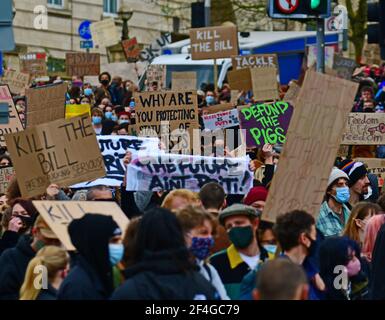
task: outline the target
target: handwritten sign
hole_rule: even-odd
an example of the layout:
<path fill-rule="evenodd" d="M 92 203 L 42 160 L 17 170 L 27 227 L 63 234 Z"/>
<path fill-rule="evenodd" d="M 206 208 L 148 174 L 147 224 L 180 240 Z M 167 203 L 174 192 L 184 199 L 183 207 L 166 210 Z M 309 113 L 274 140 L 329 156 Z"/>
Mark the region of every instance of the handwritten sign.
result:
<path fill-rule="evenodd" d="M 52 121 L 59 119 L 63 119 L 65 116 L 65 95 L 67 91 L 67 83 L 60 83 L 62 84 L 57 84 L 26 89 L 27 105 L 27 126 L 29 127 Z"/>
<path fill-rule="evenodd" d="M 111 216 L 123 232 L 125 231 L 130 221 L 115 202 L 85 201 L 33 201 L 33 204 L 48 225 L 61 241 L 66 250 L 73 251 L 75 250 L 68 233 L 68 226 L 72 220 L 82 218 L 86 213 L 98 214 L 107 216 Z"/>
<path fill-rule="evenodd" d="M 219 183 L 224 189 L 226 193 L 233 194 L 245 194 L 252 186 L 253 176 L 248 167 L 249 162 L 248 158 L 221 158 L 194 156 L 188 156 L 168 154 L 162 155 L 154 155 L 146 159 L 142 158 L 132 162 L 127 169 L 127 191 L 154 191 L 180 189 L 188 189 L 192 191 L 198 191 L 205 183 L 213 181 Z"/>
<path fill-rule="evenodd" d="M 275 222 L 277 216 L 296 209 L 305 210 L 316 218 L 319 213 L 320 206 L 326 190 L 329 176 L 335 160 L 336 154 L 340 144 L 346 118 L 352 106 L 359 84 L 312 71 L 308 71 L 298 97 L 295 111 L 291 120 L 282 154 L 270 188 L 268 197 L 264 211 L 264 220 Z"/>
<path fill-rule="evenodd" d="M 263 147 L 263 145 L 267 143 L 272 144 L 280 143 L 281 144 L 285 143 L 286 139 L 286 135 L 293 112 L 293 108 L 288 102 L 279 101 L 279 102 L 268 104 L 263 103 L 250 106 L 251 107 L 239 107 L 239 116 L 242 129 L 245 129 L 246 135 L 246 141 L 247 147 Z"/>
<path fill-rule="evenodd" d="M 371 158 L 357 158 L 353 160 L 364 163 L 367 167 L 368 172 L 377 176 L 378 178 L 379 187 L 383 187 L 385 178 L 385 159 Z"/>
<path fill-rule="evenodd" d="M 116 26 L 113 18 L 107 19 L 97 22 L 93 22 L 90 26 L 91 33 L 94 44 L 100 48 L 113 46 L 120 42 L 120 35 L 117 27 Z"/>
<path fill-rule="evenodd" d="M 277 77 L 277 68 L 254 68 L 250 70 L 252 83 L 254 100 L 257 101 L 261 101 L 278 100 L 279 98 L 278 86 Z"/>
<path fill-rule="evenodd" d="M 350 80 L 352 79 L 352 75 L 357 65 L 356 62 L 352 59 L 345 58 L 335 54 L 334 57 L 333 69 L 337 71 L 337 76 L 344 79 Z"/>
<path fill-rule="evenodd" d="M 220 112 L 212 114 L 204 115 L 202 116 L 204 124 L 205 129 L 215 130 L 218 129 L 223 129 L 232 127 L 237 126 L 239 125 L 238 114 L 238 110 L 236 109 L 232 109 L 232 110 Z"/>
<path fill-rule="evenodd" d="M 127 62 L 132 63 L 136 62 L 139 60 L 139 56 L 141 52 L 141 49 L 137 41 L 136 37 L 126 40 L 123 40 L 121 43 Z"/>
<path fill-rule="evenodd" d="M 167 70 L 165 65 L 149 65 L 146 72 L 147 80 L 147 86 L 151 86 L 152 82 L 157 82 L 158 84 L 158 88 L 160 89 L 164 89 L 167 87 L 166 80 L 166 74 Z"/>
<path fill-rule="evenodd" d="M 88 83 L 95 87 L 99 86 L 100 84 L 98 77 L 99 76 L 84 76 L 83 79 L 84 84 Z"/>
<path fill-rule="evenodd" d="M 4 136 L 6 134 L 22 131 L 24 130 L 23 126 L 18 115 L 16 108 L 13 101 L 11 93 L 7 85 L 0 85 L 0 103 L 7 103 L 9 110 L 9 120 L 7 124 L 0 124 L 0 147 L 6 147 Z"/>
<path fill-rule="evenodd" d="M 307 63 L 307 67 L 310 68 L 314 65 L 316 64 L 317 58 L 317 46 L 313 45 L 309 45 L 311 46 L 308 46 Z M 331 69 L 333 68 L 334 58 L 334 51 L 335 53 L 334 47 L 330 46 L 325 46 L 325 67 L 327 67 Z"/>
<path fill-rule="evenodd" d="M 250 69 L 240 69 L 238 70 L 229 71 L 228 74 L 228 78 L 230 87 L 234 90 L 244 91 L 248 91 L 253 89 L 253 86 L 251 78 L 251 74 Z"/>
<path fill-rule="evenodd" d="M 8 85 L 11 92 L 11 93 L 24 95 L 26 87 L 30 84 L 29 83 L 30 75 L 27 73 L 19 72 L 12 70 L 4 70 L 3 79 L 2 77 L 1 82 Z"/>
<path fill-rule="evenodd" d="M 174 91 L 195 90 L 197 89 L 197 77 L 196 72 L 172 72 L 172 90 Z"/>
<path fill-rule="evenodd" d="M 8 186 L 13 177 L 15 173 L 13 167 L 2 167 L 4 168 L 0 168 L 0 193 L 6 194 L 5 193 L 7 192 Z"/>
<path fill-rule="evenodd" d="M 29 54 L 21 55 L 19 56 L 20 60 L 20 70 L 21 72 L 29 74 L 32 78 L 36 78 L 45 76 L 47 75 L 46 54 L 47 53 L 27 53 Z"/>
<path fill-rule="evenodd" d="M 278 69 L 278 62 L 277 55 L 275 54 L 254 54 L 256 55 L 238 56 L 233 56 L 232 58 L 232 62 L 233 70 L 237 70 L 245 68 L 266 67 L 274 67 Z"/>
<path fill-rule="evenodd" d="M 87 114 L 91 116 L 91 110 L 90 112 L 91 106 L 88 104 L 67 104 L 65 108 L 65 119 L 69 119 L 75 117 L 85 114 Z"/>
<path fill-rule="evenodd" d="M 229 103 L 222 103 L 224 104 L 219 104 L 205 107 L 203 113 L 206 114 L 212 114 L 220 112 L 228 111 L 234 109 L 234 108 L 233 104 Z"/>
<path fill-rule="evenodd" d="M 346 123 L 345 130 L 342 136 L 342 145 L 380 145 L 385 144 L 385 113 L 349 113 Z"/>
<path fill-rule="evenodd" d="M 63 187 L 105 176 L 105 171 L 102 157 L 97 142 L 95 133 L 92 126 L 90 117 L 87 115 L 66 120 L 62 119 L 36 126 L 21 132 L 7 135 L 5 137 L 7 146 L 10 153 L 17 176 L 20 189 L 23 197 L 32 197 L 44 193 L 46 189 L 50 184 L 54 183 Z"/>
<path fill-rule="evenodd" d="M 204 28 L 190 29 L 191 51 L 192 59 L 195 60 L 213 59 L 222 58 L 227 58 L 231 56 L 238 55 L 238 42 L 237 29 L 234 25 L 229 27 L 226 26 L 222 27 L 216 27 Z"/>
<path fill-rule="evenodd" d="M 123 160 L 127 151 L 130 151 L 132 156 L 132 160 L 138 159 L 140 157 L 145 156 L 150 153 L 159 150 L 159 138 L 145 138 L 130 136 L 97 136 L 97 138 L 100 150 L 103 157 L 106 173 L 105 177 L 91 181 L 70 186 L 73 188 L 88 188 L 96 185 L 119 186 L 122 184 L 125 173 L 125 167 Z"/>
<path fill-rule="evenodd" d="M 66 72 L 68 76 L 75 76 L 73 75 L 79 76 L 90 75 L 88 76 L 96 75 L 100 75 L 100 53 L 84 53 L 78 52 L 76 53 L 66 53 Z"/>

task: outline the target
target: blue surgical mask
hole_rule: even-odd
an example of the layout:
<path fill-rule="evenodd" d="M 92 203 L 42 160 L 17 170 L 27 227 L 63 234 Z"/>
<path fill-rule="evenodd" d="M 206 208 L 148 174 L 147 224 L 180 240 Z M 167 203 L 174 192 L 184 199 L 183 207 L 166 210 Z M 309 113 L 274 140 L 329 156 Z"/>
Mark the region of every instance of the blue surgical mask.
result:
<path fill-rule="evenodd" d="M 129 120 L 123 119 L 121 120 L 119 120 L 119 124 L 129 123 Z"/>
<path fill-rule="evenodd" d="M 101 124 L 102 122 L 102 118 L 98 116 L 93 116 L 92 119 L 92 123 L 95 124 Z"/>
<path fill-rule="evenodd" d="M 129 105 L 130 108 L 135 108 L 135 102 L 133 101 L 131 101 Z"/>
<path fill-rule="evenodd" d="M 112 112 L 105 112 L 105 114 L 104 114 L 106 119 L 111 119 L 112 115 Z"/>
<path fill-rule="evenodd" d="M 340 203 L 343 204 L 348 202 L 350 198 L 350 192 L 348 187 L 337 187 L 336 189 L 336 193 L 335 200 Z"/>
<path fill-rule="evenodd" d="M 84 95 L 87 96 L 91 96 L 93 93 L 92 89 L 88 88 L 84 89 Z"/>
<path fill-rule="evenodd" d="M 207 105 L 214 105 L 215 103 L 215 98 L 212 96 L 208 96 L 207 95 L 206 100 Z"/>
<path fill-rule="evenodd" d="M 277 245 L 267 244 L 269 245 L 264 245 L 263 247 L 265 248 L 268 253 L 275 254 L 277 249 Z"/>
<path fill-rule="evenodd" d="M 112 115 L 111 118 L 111 120 L 116 122 L 118 119 L 118 117 L 116 115 Z"/>
<path fill-rule="evenodd" d="M 124 248 L 123 244 L 109 244 L 109 259 L 112 266 L 113 266 L 119 263 L 123 257 L 124 252 Z"/>

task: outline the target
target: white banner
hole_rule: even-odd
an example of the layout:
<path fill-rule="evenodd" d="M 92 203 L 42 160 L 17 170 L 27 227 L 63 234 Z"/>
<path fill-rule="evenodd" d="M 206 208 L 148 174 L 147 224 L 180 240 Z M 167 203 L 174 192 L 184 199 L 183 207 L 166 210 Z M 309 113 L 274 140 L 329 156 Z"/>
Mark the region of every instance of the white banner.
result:
<path fill-rule="evenodd" d="M 123 160 L 127 151 L 131 151 L 133 160 L 143 157 L 151 153 L 157 152 L 159 149 L 159 138 L 142 138 L 134 136 L 122 136 L 112 135 L 110 136 L 97 136 L 98 143 L 102 154 L 106 170 L 106 177 L 87 182 L 78 184 L 71 186 L 73 188 L 88 188 L 97 185 L 120 186 L 123 181 L 125 170 Z"/>
<path fill-rule="evenodd" d="M 239 125 L 238 113 L 238 109 L 233 109 L 231 110 L 225 111 L 207 115 L 204 115 L 203 118 L 205 129 L 215 130 L 218 129 L 222 129 L 232 127 Z"/>
<path fill-rule="evenodd" d="M 228 194 L 246 194 L 252 186 L 253 182 L 253 175 L 249 168 L 249 157 L 237 158 L 220 158 L 182 155 L 166 154 L 156 154 L 148 157 L 137 159 L 131 162 L 127 169 L 127 191 L 154 191 L 180 189 L 182 188 L 197 192 L 205 184 L 212 181 L 219 183 Z"/>

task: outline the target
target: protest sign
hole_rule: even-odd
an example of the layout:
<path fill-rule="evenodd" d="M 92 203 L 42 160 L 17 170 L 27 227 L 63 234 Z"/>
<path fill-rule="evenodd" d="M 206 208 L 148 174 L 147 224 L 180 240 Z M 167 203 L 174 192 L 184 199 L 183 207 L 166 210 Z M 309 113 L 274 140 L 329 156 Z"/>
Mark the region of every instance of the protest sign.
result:
<path fill-rule="evenodd" d="M 63 187 L 105 176 L 105 171 L 101 154 L 97 142 L 95 133 L 92 126 L 91 119 L 87 114 L 83 116 L 72 118 L 67 120 L 63 119 L 39 125 L 18 133 L 10 134 L 5 136 L 7 146 L 10 153 L 17 176 L 20 189 L 23 196 L 27 198 L 45 193 L 46 188 L 53 183 L 57 184 Z"/>
<path fill-rule="evenodd" d="M 144 73 L 145 69 L 145 63 L 139 62 L 136 63 L 136 64 L 124 62 L 114 62 L 116 63 L 102 64 L 101 66 L 101 70 L 104 71 L 108 72 L 113 75 L 122 77 L 123 81 L 125 79 L 137 79 L 141 76 L 140 75 Z M 100 85 L 99 82 L 96 86 Z"/>
<path fill-rule="evenodd" d="M 29 83 L 30 75 L 27 73 L 18 72 L 13 70 L 4 70 L 4 73 L 2 79 L 1 77 L 1 82 L 8 85 L 10 90 L 12 94 L 17 94 L 24 95 L 26 87 L 30 84 Z"/>
<path fill-rule="evenodd" d="M 234 106 L 236 106 L 238 103 L 238 99 L 239 91 L 237 90 L 231 90 L 231 99 L 230 103 Z"/>
<path fill-rule="evenodd" d="M 353 104 L 358 87 L 356 83 L 312 71 L 308 71 L 298 97 L 295 111 L 291 120 L 286 139 L 272 183 L 264 211 L 264 220 L 275 222 L 277 216 L 296 209 L 307 211 L 317 218 L 322 200 L 326 191 L 328 179 L 335 160 L 336 154 L 340 144 L 346 118 Z"/>
<path fill-rule="evenodd" d="M 57 84 L 26 89 L 27 107 L 27 126 L 29 127 L 52 121 L 59 119 L 63 119 L 65 116 L 65 95 L 67 91 L 67 84 L 61 83 L 62 84 Z"/>
<path fill-rule="evenodd" d="M 280 100 L 279 102 L 268 104 L 263 103 L 245 107 L 239 107 L 239 115 L 240 125 L 242 129 L 245 129 L 246 135 L 246 143 L 247 147 L 263 147 L 265 143 L 274 144 L 278 143 L 283 144 L 286 140 L 286 135 L 293 112 L 293 107 L 288 103 Z"/>
<path fill-rule="evenodd" d="M 132 63 L 136 62 L 139 60 L 139 56 L 141 52 L 141 49 L 137 41 L 136 37 L 126 40 L 124 40 L 121 42 L 127 62 Z"/>
<path fill-rule="evenodd" d="M 148 88 L 153 82 L 157 82 L 159 90 L 165 89 L 167 87 L 166 80 L 166 71 L 167 73 L 166 65 L 149 65 L 147 68 L 146 77 L 147 75 L 147 84 Z"/>
<path fill-rule="evenodd" d="M 82 76 L 86 75 L 90 76 L 95 75 L 100 75 L 100 53 L 86 53 L 78 52 L 76 53 L 66 53 L 66 72 L 68 76 Z"/>
<path fill-rule="evenodd" d="M 192 60 L 200 60 L 209 59 L 226 58 L 233 56 L 238 55 L 238 43 L 237 28 L 234 26 L 215 26 L 217 27 L 202 28 L 190 29 L 191 50 Z"/>
<path fill-rule="evenodd" d="M 301 87 L 295 82 L 294 81 L 290 81 L 289 86 L 289 88 L 285 94 L 284 99 L 286 101 L 295 106 L 295 103 Z"/>
<path fill-rule="evenodd" d="M 368 172 L 377 176 L 378 178 L 379 187 L 381 187 L 384 185 L 385 173 L 385 159 L 375 158 L 357 158 L 353 160 L 364 163 L 367 167 Z"/>
<path fill-rule="evenodd" d="M 245 194 L 252 186 L 253 176 L 248 167 L 249 162 L 249 158 L 220 158 L 169 154 L 157 155 L 155 154 L 147 158 L 142 158 L 132 162 L 127 168 L 127 191 L 154 191 L 180 189 L 187 189 L 193 191 L 199 191 L 202 186 L 208 182 L 217 182 L 222 186 L 227 194 Z"/>
<path fill-rule="evenodd" d="M 342 145 L 380 145 L 385 144 L 385 113 L 350 113 L 347 119 L 344 132 L 342 136 Z"/>
<path fill-rule="evenodd" d="M 20 72 L 26 73 L 28 74 L 33 78 L 35 78 L 42 77 L 47 75 L 46 54 L 47 53 L 27 53 L 29 54 L 21 55 L 19 56 L 20 60 Z"/>
<path fill-rule="evenodd" d="M 230 87 L 234 90 L 244 91 L 248 91 L 253 89 L 250 69 L 242 69 L 238 70 L 228 71 L 228 79 Z"/>
<path fill-rule="evenodd" d="M 67 104 L 65 107 L 65 119 L 69 119 L 75 117 L 85 114 L 91 115 L 91 110 L 90 112 L 91 106 L 88 104 Z"/>
<path fill-rule="evenodd" d="M 352 59 L 346 58 L 336 54 L 335 53 L 334 58 L 333 68 L 337 73 L 337 77 L 343 78 L 344 79 L 351 80 L 352 78 L 353 71 L 354 71 L 357 65 L 355 61 Z"/>
<path fill-rule="evenodd" d="M 125 166 L 122 159 L 125 157 L 127 151 L 131 152 L 132 161 L 142 156 L 145 156 L 150 153 L 159 150 L 159 138 L 143 138 L 132 136 L 97 136 L 97 138 L 100 150 L 103 157 L 106 173 L 105 177 L 71 186 L 73 188 L 88 188 L 96 185 L 119 186 L 122 184 L 125 173 Z"/>
<path fill-rule="evenodd" d="M 234 109 L 234 106 L 230 103 L 223 103 L 225 104 L 220 104 L 204 107 L 204 114 L 212 114 L 220 112 L 228 111 Z"/>
<path fill-rule="evenodd" d="M 311 46 L 308 46 L 307 55 L 307 67 L 310 68 L 314 65 L 316 64 L 317 58 L 317 46 L 313 45 L 309 45 Z M 325 67 L 327 67 L 331 69 L 333 69 L 334 55 L 334 51 L 335 53 L 334 47 L 330 46 L 325 46 Z"/>
<path fill-rule="evenodd" d="M 239 125 L 238 114 L 238 110 L 236 109 L 232 109 L 232 110 L 220 112 L 212 114 L 204 115 L 202 116 L 204 124 L 205 129 L 209 129 L 212 130 L 229 128 L 234 126 L 238 126 Z"/>
<path fill-rule="evenodd" d="M 23 126 L 21 122 L 14 104 L 11 93 L 7 85 L 0 85 L 0 103 L 7 103 L 9 110 L 9 120 L 7 124 L 0 124 L 0 147 L 6 147 L 4 136 L 6 134 L 17 132 L 24 130 Z"/>
<path fill-rule="evenodd" d="M 123 233 L 124 233 L 129 223 L 128 219 L 116 202 L 84 201 L 33 201 L 33 204 L 39 213 L 64 246 L 66 250 L 72 251 L 75 250 L 68 233 L 68 226 L 72 220 L 82 218 L 86 213 L 98 214 L 107 216 L 111 216 L 118 225 Z"/>
<path fill-rule="evenodd" d="M 274 67 L 278 69 L 279 68 L 278 63 L 277 55 L 275 54 L 253 54 L 255 55 L 239 56 L 233 56 L 232 59 L 232 64 L 233 70 L 243 69 L 243 68 L 266 67 Z"/>
<path fill-rule="evenodd" d="M 252 84 L 253 92 L 253 96 L 255 101 L 261 101 L 278 100 L 279 98 L 278 86 L 277 77 L 277 68 L 254 68 L 250 69 Z"/>
<path fill-rule="evenodd" d="M 197 83 L 196 72 L 172 72 L 172 90 L 175 91 L 196 90 L 197 88 Z"/>
<path fill-rule="evenodd" d="M 172 92 L 143 92 L 134 94 L 136 105 L 135 111 L 136 117 L 136 131 L 139 136 L 147 135 L 148 130 L 152 130 L 151 136 L 157 136 L 161 138 L 167 149 L 169 148 L 175 151 L 183 149 L 185 150 L 192 149 L 193 129 L 199 129 L 197 95 L 195 91 Z"/>
<path fill-rule="evenodd" d="M 83 81 L 84 84 L 88 83 L 95 87 L 99 86 L 100 84 L 98 76 L 84 76 Z"/>
<path fill-rule="evenodd" d="M 92 37 L 95 47 L 104 48 L 108 47 L 113 46 L 120 42 L 121 38 L 117 27 L 116 26 L 113 18 L 107 19 L 97 22 L 93 22 L 90 26 Z"/>
<path fill-rule="evenodd" d="M 6 194 L 8 186 L 15 173 L 13 167 L 1 167 L 0 170 L 0 193 Z"/>

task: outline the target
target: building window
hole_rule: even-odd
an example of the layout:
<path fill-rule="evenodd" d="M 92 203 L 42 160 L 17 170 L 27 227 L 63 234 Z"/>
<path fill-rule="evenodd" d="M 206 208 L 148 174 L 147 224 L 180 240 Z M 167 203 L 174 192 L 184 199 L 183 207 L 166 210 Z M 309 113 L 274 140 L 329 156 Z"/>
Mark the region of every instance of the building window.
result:
<path fill-rule="evenodd" d="M 106 14 L 116 15 L 118 11 L 118 0 L 103 0 L 103 12 Z"/>
<path fill-rule="evenodd" d="M 47 0 L 47 2 L 48 6 L 55 7 L 63 8 L 64 6 L 64 0 Z"/>

